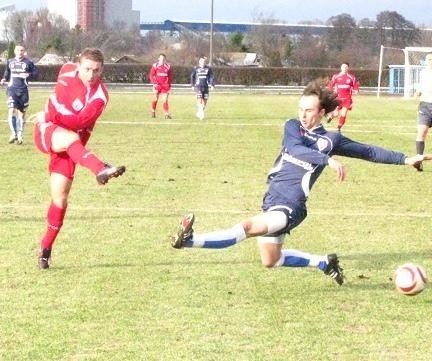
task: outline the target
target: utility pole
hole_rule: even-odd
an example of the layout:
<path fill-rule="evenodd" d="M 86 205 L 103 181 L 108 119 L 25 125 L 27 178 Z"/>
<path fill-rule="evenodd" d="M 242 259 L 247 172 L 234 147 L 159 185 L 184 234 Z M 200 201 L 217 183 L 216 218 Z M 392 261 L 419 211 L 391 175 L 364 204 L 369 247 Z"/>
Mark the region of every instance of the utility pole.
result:
<path fill-rule="evenodd" d="M 214 6 L 214 0 L 211 0 L 211 12 L 210 31 L 210 44 L 209 59 L 209 63 L 210 67 L 212 65 L 213 57 L 213 24 Z"/>

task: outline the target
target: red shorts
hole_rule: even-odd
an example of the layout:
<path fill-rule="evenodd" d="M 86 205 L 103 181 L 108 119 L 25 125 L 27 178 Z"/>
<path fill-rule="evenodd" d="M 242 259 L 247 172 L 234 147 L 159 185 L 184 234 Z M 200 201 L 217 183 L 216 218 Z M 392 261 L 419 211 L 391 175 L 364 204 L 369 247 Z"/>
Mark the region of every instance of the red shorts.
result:
<path fill-rule="evenodd" d="M 352 98 L 339 98 L 341 101 L 341 105 L 339 106 L 338 107 L 339 110 L 343 108 L 345 108 L 349 110 L 352 110 L 352 105 L 353 103 Z"/>
<path fill-rule="evenodd" d="M 52 151 L 52 145 L 51 141 L 53 133 L 58 126 L 50 122 L 43 123 L 39 123 L 35 124 L 33 135 L 35 146 L 42 152 L 50 155 L 49 169 L 49 173 L 55 172 L 61 174 L 70 179 L 73 179 L 76 165 L 69 156 L 66 152 L 62 152 L 58 153 Z"/>
<path fill-rule="evenodd" d="M 157 94 L 157 95 L 162 94 L 169 94 L 170 90 L 170 86 L 165 84 L 159 85 L 161 84 L 154 84 L 153 87 L 153 92 Z"/>

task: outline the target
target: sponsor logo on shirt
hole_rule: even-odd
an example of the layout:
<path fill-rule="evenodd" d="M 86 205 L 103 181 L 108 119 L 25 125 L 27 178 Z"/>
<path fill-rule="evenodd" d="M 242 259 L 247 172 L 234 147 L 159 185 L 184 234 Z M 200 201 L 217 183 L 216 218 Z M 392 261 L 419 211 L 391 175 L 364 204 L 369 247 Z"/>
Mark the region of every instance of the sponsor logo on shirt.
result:
<path fill-rule="evenodd" d="M 75 99 L 72 104 L 73 109 L 76 111 L 80 111 L 83 107 L 84 106 L 82 102 L 81 103 L 80 99 Z"/>
<path fill-rule="evenodd" d="M 312 165 L 309 163 L 296 158 L 289 154 L 285 153 L 284 153 L 282 157 L 283 160 L 290 163 L 297 165 L 303 168 L 308 171 L 312 171 L 313 169 Z"/>

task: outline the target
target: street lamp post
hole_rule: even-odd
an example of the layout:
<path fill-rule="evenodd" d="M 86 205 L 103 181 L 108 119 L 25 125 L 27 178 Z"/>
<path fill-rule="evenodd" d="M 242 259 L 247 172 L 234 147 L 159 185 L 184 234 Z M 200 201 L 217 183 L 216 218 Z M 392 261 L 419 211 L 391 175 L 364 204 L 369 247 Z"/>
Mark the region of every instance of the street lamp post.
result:
<path fill-rule="evenodd" d="M 213 24 L 214 6 L 214 0 L 211 0 L 211 12 L 210 31 L 210 44 L 209 59 L 209 63 L 210 67 L 212 65 L 213 55 Z"/>

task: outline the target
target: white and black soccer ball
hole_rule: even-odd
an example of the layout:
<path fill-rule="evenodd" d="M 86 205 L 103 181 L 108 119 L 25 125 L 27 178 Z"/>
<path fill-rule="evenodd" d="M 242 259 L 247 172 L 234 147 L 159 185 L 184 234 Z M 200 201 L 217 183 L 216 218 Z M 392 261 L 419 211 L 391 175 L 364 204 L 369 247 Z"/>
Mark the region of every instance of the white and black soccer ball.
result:
<path fill-rule="evenodd" d="M 394 281 L 396 289 L 401 293 L 405 295 L 416 295 L 423 291 L 428 285 L 428 280 L 427 275 L 425 270 L 422 266 L 415 264 L 411 263 L 407 263 L 398 267 L 395 273 Z"/>

